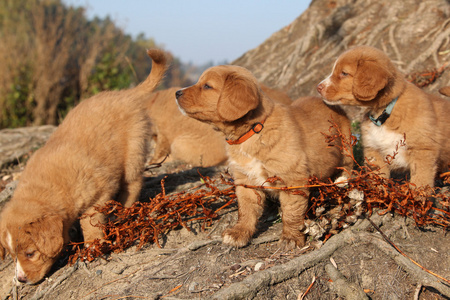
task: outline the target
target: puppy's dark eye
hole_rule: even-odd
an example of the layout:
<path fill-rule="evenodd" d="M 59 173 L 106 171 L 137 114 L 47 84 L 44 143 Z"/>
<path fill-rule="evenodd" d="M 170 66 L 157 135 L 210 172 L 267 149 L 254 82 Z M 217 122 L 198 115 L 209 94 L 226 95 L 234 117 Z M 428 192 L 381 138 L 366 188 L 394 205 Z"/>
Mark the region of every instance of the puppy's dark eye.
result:
<path fill-rule="evenodd" d="M 208 89 L 212 89 L 212 87 L 210 85 L 206 84 L 204 84 L 203 89 L 207 90 Z"/>
<path fill-rule="evenodd" d="M 29 251 L 31 252 L 26 252 L 25 254 L 28 259 L 30 259 L 34 257 L 36 252 L 37 251 Z"/>
<path fill-rule="evenodd" d="M 342 76 L 340 77 L 346 77 L 350 74 L 344 71 L 342 71 L 340 75 Z"/>

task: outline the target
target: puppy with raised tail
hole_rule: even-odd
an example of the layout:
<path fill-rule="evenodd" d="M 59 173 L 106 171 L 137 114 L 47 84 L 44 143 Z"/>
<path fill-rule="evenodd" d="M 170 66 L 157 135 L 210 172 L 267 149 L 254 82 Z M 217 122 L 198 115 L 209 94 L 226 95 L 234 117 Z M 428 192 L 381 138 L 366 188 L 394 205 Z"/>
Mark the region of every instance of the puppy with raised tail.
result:
<path fill-rule="evenodd" d="M 318 85 L 317 89 L 327 104 L 357 106 L 365 109 L 365 114 L 361 124 L 364 153 L 371 164 L 381 167 L 388 155 L 393 155 L 396 148 L 398 153 L 389 165 L 387 170 L 383 169 L 384 174 L 389 178 L 391 171 L 410 171 L 410 181 L 418 186 L 434 186 L 434 180 L 437 173 L 446 170 L 450 162 L 450 102 L 437 96 L 426 93 L 411 83 L 406 81 L 404 77 L 385 53 L 375 48 L 366 46 L 359 46 L 344 52 L 337 60 L 330 75 Z"/>
<path fill-rule="evenodd" d="M 166 56 L 162 51 L 154 49 L 147 52 L 153 61 L 151 73 L 145 81 L 136 87 L 128 90 L 104 92 L 83 101 L 67 114 L 66 118 L 49 139 L 45 145 L 34 153 L 28 162 L 12 199 L 6 205 L 0 214 L 0 255 L 3 259 L 7 251 L 16 262 L 16 277 L 19 282 L 33 284 L 39 282 L 48 272 L 69 240 L 69 228 L 84 212 L 88 215 L 95 213 L 94 206 L 100 206 L 114 198 L 129 207 L 138 197 L 142 186 L 142 175 L 147 155 L 147 140 L 149 136 L 149 124 L 145 106 L 146 98 L 158 84 L 166 71 Z M 87 217 L 80 220 L 85 242 L 104 237 L 102 230 L 94 225 L 104 221 L 104 216 L 97 213 L 93 218 Z"/>
<path fill-rule="evenodd" d="M 176 92 L 177 102 L 182 112 L 188 116 L 209 124 L 218 131 L 222 132 L 227 142 L 228 163 L 235 181 L 239 208 L 238 224 L 223 233 L 223 243 L 239 247 L 246 246 L 256 231 L 258 220 L 262 214 L 266 195 L 264 190 L 248 188 L 242 185 L 283 187 L 288 186 L 304 186 L 311 175 L 316 175 L 322 178 L 330 177 L 337 172 L 337 167 L 352 168 L 352 159 L 341 154 L 339 147 L 328 147 L 323 135 L 330 127 L 328 120 L 334 120 L 345 133 L 350 132 L 350 122 L 340 110 L 332 110 L 318 98 L 312 97 L 298 100 L 289 106 L 276 102 L 263 93 L 256 79 L 247 69 L 236 66 L 216 66 L 205 71 L 195 85 Z M 281 190 L 272 190 L 279 195 L 281 206 L 283 227 L 281 239 L 282 245 L 288 248 L 304 245 L 305 237 L 301 230 L 308 204 L 308 191 L 305 187 L 302 194 Z M 277 176 L 278 181 L 267 180 Z"/>

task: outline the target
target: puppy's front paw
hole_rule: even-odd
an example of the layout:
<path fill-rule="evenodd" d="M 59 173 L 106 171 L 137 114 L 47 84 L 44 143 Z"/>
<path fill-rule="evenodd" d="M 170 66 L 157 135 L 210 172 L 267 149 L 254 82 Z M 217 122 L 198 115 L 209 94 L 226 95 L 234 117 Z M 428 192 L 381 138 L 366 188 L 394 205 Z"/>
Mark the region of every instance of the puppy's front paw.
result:
<path fill-rule="evenodd" d="M 85 243 L 89 245 L 90 244 L 92 244 L 97 240 L 101 241 L 99 242 L 101 243 L 105 242 L 105 237 L 103 231 L 98 227 L 91 227 L 89 228 L 83 227 L 83 235 Z"/>
<path fill-rule="evenodd" d="M 302 232 L 298 232 L 298 234 L 293 235 L 283 234 L 279 243 L 280 247 L 285 250 L 291 250 L 297 247 L 303 247 L 305 244 L 305 236 Z"/>
<path fill-rule="evenodd" d="M 223 243 L 229 245 L 236 247 L 242 247 L 246 246 L 249 242 L 252 236 L 252 233 L 248 230 L 246 230 L 239 226 L 235 226 L 232 228 L 228 229 L 224 231 L 222 235 L 223 237 Z"/>

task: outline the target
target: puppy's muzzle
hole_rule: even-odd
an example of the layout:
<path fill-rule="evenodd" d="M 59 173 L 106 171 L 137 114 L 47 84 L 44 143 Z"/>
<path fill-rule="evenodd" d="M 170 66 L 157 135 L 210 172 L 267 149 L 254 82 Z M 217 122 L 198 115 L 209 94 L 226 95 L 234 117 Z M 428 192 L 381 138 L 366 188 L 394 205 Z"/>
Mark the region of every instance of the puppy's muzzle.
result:
<path fill-rule="evenodd" d="M 181 113 L 185 116 L 187 116 L 186 112 L 182 106 L 180 106 L 179 99 L 179 98 L 183 96 L 183 90 L 177 90 L 175 94 L 176 98 L 176 102 L 179 109 Z"/>
<path fill-rule="evenodd" d="M 322 82 L 318 85 L 317 86 L 317 90 L 321 96 L 322 94 L 323 96 L 322 92 L 323 94 L 323 90 L 325 86 L 324 82 Z"/>

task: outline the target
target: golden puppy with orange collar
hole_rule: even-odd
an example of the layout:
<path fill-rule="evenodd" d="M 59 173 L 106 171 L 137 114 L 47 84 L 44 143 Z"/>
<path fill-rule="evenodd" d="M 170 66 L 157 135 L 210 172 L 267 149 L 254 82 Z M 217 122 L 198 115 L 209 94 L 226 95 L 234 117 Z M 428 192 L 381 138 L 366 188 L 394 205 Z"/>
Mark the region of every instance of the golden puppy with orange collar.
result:
<path fill-rule="evenodd" d="M 340 127 L 343 133 L 350 132 L 350 122 L 340 110 L 331 109 L 318 98 L 312 97 L 298 100 L 289 106 L 274 101 L 261 91 L 261 87 L 253 75 L 247 69 L 236 66 L 216 66 L 205 71 L 196 84 L 190 87 L 177 91 L 176 98 L 181 111 L 188 116 L 208 124 L 223 134 L 223 138 L 227 140 L 227 150 L 230 168 L 235 181 L 239 208 L 239 218 L 237 224 L 223 233 L 223 243 L 239 247 L 245 246 L 255 233 L 258 220 L 262 214 L 266 195 L 264 191 L 245 187 L 242 185 L 283 187 L 288 186 L 304 186 L 311 175 L 327 178 L 337 173 L 337 167 L 352 168 L 352 159 L 341 154 L 339 147 L 329 147 L 321 132 L 327 132 L 330 127 L 328 120 L 333 119 Z M 308 204 L 308 189 L 303 189 L 304 195 L 276 189 L 281 204 L 283 227 L 281 241 L 285 247 L 302 246 L 306 240 L 301 230 Z M 274 177 L 281 179 L 274 182 L 267 180 Z"/>
<path fill-rule="evenodd" d="M 176 104 L 175 97 L 175 92 L 181 88 L 173 87 L 168 89 L 155 92 L 149 97 L 148 102 L 147 109 L 151 122 L 154 145 L 154 150 L 150 163 L 157 163 L 162 161 L 167 157 L 166 162 L 173 160 L 181 160 L 193 166 L 208 167 L 225 163 L 227 159 L 227 155 L 225 149 L 225 142 L 221 133 L 217 132 L 211 126 L 181 114 Z M 279 102 L 289 105 L 292 103 L 292 99 L 282 91 L 262 85 L 262 91 Z"/>

